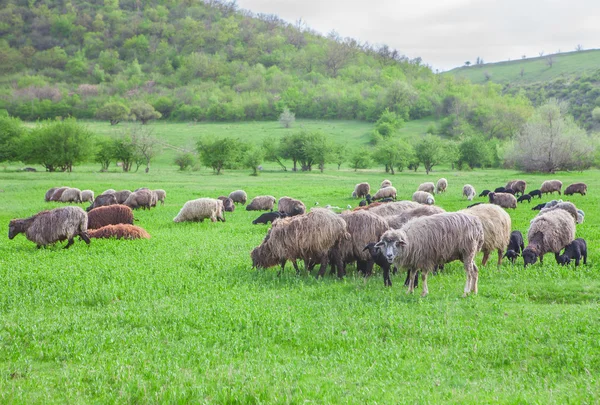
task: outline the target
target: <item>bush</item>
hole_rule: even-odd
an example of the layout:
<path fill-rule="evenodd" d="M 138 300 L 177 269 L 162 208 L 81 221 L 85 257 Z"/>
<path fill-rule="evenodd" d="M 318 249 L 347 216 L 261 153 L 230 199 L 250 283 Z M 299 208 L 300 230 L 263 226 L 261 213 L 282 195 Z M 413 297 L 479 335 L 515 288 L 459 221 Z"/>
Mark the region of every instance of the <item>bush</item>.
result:
<path fill-rule="evenodd" d="M 193 154 L 189 152 L 182 152 L 177 154 L 174 160 L 174 163 L 179 166 L 179 171 L 183 171 L 193 166 L 195 162 L 195 158 Z"/>

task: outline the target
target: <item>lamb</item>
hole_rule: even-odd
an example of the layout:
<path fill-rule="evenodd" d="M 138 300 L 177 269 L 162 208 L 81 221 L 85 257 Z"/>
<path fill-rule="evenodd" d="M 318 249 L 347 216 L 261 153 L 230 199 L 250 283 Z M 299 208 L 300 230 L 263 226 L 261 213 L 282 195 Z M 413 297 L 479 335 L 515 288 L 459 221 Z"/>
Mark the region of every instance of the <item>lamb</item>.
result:
<path fill-rule="evenodd" d="M 389 216 L 385 217 L 388 223 L 390 229 L 399 229 L 411 219 L 420 217 L 425 216 L 429 216 L 442 213 L 446 211 L 438 206 L 430 205 L 422 205 L 416 208 L 409 209 L 397 215 Z"/>
<path fill-rule="evenodd" d="M 560 196 L 561 194 L 562 182 L 558 180 L 549 180 L 543 182 L 540 188 L 540 192 L 543 194 L 547 194 L 549 193 L 551 194 L 557 191 Z"/>
<path fill-rule="evenodd" d="M 484 241 L 482 249 L 483 253 L 482 266 L 485 266 L 489 258 L 491 252 L 498 251 L 498 258 L 497 267 L 500 267 L 504 250 L 510 240 L 511 232 L 511 219 L 507 212 L 498 206 L 491 204 L 482 204 L 465 210 L 457 211 L 467 214 L 475 216 L 480 220 L 483 227 L 484 235 Z"/>
<path fill-rule="evenodd" d="M 443 178 L 440 178 L 437 182 L 436 189 L 436 193 L 443 193 L 446 191 L 448 184 L 447 179 Z"/>
<path fill-rule="evenodd" d="M 61 188 L 57 188 L 50 198 L 49 202 L 50 201 L 54 201 L 55 202 L 60 201 L 60 199 L 62 195 L 69 187 L 59 187 Z"/>
<path fill-rule="evenodd" d="M 41 212 L 28 218 L 11 220 L 9 226 L 9 232 L 8 236 L 11 240 L 20 233 L 25 233 L 26 238 L 36 244 L 38 248 L 59 242 L 60 241 L 69 240 L 64 249 L 68 249 L 74 242 L 74 237 L 78 236 L 89 245 L 90 240 L 87 234 L 87 230 L 88 218 L 86 213 L 82 208 L 74 206 L 69 206 Z"/>
<path fill-rule="evenodd" d="M 528 245 L 523 251 L 524 266 L 536 263 L 538 256 L 543 265 L 543 255 L 550 252 L 557 254 L 566 246 L 573 241 L 575 234 L 575 224 L 572 217 L 567 211 L 560 209 L 556 209 L 535 217 L 530 226 L 527 237 L 528 241 Z"/>
<path fill-rule="evenodd" d="M 564 193 L 564 195 L 572 195 L 576 193 L 583 195 L 581 196 L 585 196 L 587 192 L 587 185 L 584 183 L 573 183 L 567 187 Z"/>
<path fill-rule="evenodd" d="M 261 211 L 262 210 L 273 210 L 276 198 L 272 196 L 268 195 L 266 196 L 260 196 L 254 197 L 250 203 L 246 207 L 247 211 L 257 210 Z"/>
<path fill-rule="evenodd" d="M 225 222 L 225 218 L 223 214 L 223 203 L 221 200 L 209 198 L 198 198 L 200 199 L 191 200 L 186 202 L 178 214 L 173 220 L 175 223 L 188 221 L 193 222 L 203 222 L 204 219 L 209 218 L 213 222 L 222 221 L 220 222 Z"/>
<path fill-rule="evenodd" d="M 433 194 L 435 189 L 435 186 L 433 182 L 426 182 L 421 184 L 420 184 L 417 190 L 418 191 L 424 191 Z"/>
<path fill-rule="evenodd" d="M 393 186 L 392 185 L 392 182 L 390 180 L 387 179 L 383 180 L 380 186 L 380 189 Z"/>
<path fill-rule="evenodd" d="M 569 202 L 562 202 L 562 201 L 550 206 L 546 203 L 546 207 L 542 208 L 538 215 L 542 215 L 543 213 L 548 212 L 554 210 L 561 209 L 567 211 L 572 217 L 575 223 L 579 223 L 578 218 L 578 212 L 576 207 L 573 203 Z"/>
<path fill-rule="evenodd" d="M 479 197 L 487 197 L 488 195 L 491 191 L 486 189 L 482 191 L 479 195 Z"/>
<path fill-rule="evenodd" d="M 543 203 L 539 204 L 533 207 L 532 210 L 539 210 L 543 209 L 546 205 L 546 203 Z"/>
<path fill-rule="evenodd" d="M 281 218 L 287 217 L 287 215 L 283 213 L 276 211 L 272 211 L 274 212 L 269 212 L 261 214 L 259 217 L 252 221 L 252 224 L 256 225 L 257 224 L 267 224 Z"/>
<path fill-rule="evenodd" d="M 391 265 L 379 247 L 377 247 L 375 242 L 371 242 L 364 247 L 362 251 L 368 251 L 371 256 L 371 260 L 376 264 L 380 266 L 383 271 L 384 283 L 385 286 L 392 286 L 390 274 Z M 393 273 L 396 274 L 397 270 L 396 266 L 393 267 Z M 415 284 L 419 283 L 418 282 L 418 276 L 415 280 Z"/>
<path fill-rule="evenodd" d="M 435 202 L 433 195 L 427 192 L 421 191 L 416 191 L 413 195 L 411 200 L 422 204 L 433 205 Z"/>
<path fill-rule="evenodd" d="M 393 198 L 395 201 L 397 194 L 397 189 L 392 186 L 387 186 L 389 187 L 382 188 L 379 190 L 377 192 L 372 198 L 372 200 L 377 200 L 387 198 Z"/>
<path fill-rule="evenodd" d="M 414 291 L 414 277 L 418 270 L 422 270 L 422 296 L 428 295 L 427 276 L 435 267 L 456 260 L 462 260 L 467 275 L 467 279 L 464 291 L 464 297 L 471 292 L 477 293 L 478 269 L 474 262 L 475 255 L 482 248 L 484 241 L 484 235 L 482 223 L 477 217 L 463 213 L 444 213 L 431 216 L 417 218 L 410 221 L 399 230 L 390 230 L 383 234 L 376 246 L 380 247 L 384 253 L 389 263 L 394 263 L 401 267 L 411 270 L 408 289 L 409 294 Z"/>
<path fill-rule="evenodd" d="M 59 199 L 60 202 L 70 202 L 81 203 L 82 199 L 81 190 L 77 188 L 67 188 L 61 195 Z"/>
<path fill-rule="evenodd" d="M 524 242 L 522 233 L 517 230 L 512 232 L 511 233 L 510 238 L 505 255 L 502 257 L 507 257 L 511 262 L 514 266 L 515 259 L 520 256 L 524 249 Z"/>
<path fill-rule="evenodd" d="M 84 190 L 82 191 L 81 192 L 81 196 L 82 202 L 88 202 L 93 203 L 94 199 L 94 192 L 91 190 Z"/>
<path fill-rule="evenodd" d="M 278 204 L 278 211 L 287 214 L 288 216 L 292 216 L 304 214 L 306 211 L 305 205 L 302 201 L 288 197 L 281 197 L 278 201 L 277 206 Z"/>
<path fill-rule="evenodd" d="M 564 252 L 560 255 L 556 254 L 556 260 L 558 264 L 565 265 L 570 265 L 571 260 L 575 259 L 575 267 L 579 266 L 580 261 L 583 256 L 583 264 L 586 265 L 587 263 L 587 246 L 586 241 L 582 238 L 577 238 L 568 245 L 565 248 Z"/>
<path fill-rule="evenodd" d="M 504 187 L 498 187 L 493 191 L 496 193 L 502 193 L 506 192 L 506 188 Z"/>
<path fill-rule="evenodd" d="M 526 201 L 531 202 L 532 196 L 528 194 L 522 194 L 517 200 L 518 203 Z"/>
<path fill-rule="evenodd" d="M 133 209 L 141 208 L 144 209 L 150 209 L 151 205 L 153 202 L 153 197 L 151 191 L 145 189 L 141 189 L 132 193 L 131 193 L 123 203 L 125 205 Z M 116 201 L 119 201 L 118 197 Z"/>
<path fill-rule="evenodd" d="M 107 225 L 126 224 L 133 225 L 134 219 L 132 209 L 125 205 L 115 204 L 117 205 L 104 206 L 93 209 L 88 214 L 88 229 L 98 229 Z"/>
<path fill-rule="evenodd" d="M 364 197 L 370 193 L 370 186 L 368 183 L 364 182 L 362 183 L 356 184 L 355 188 L 352 194 L 353 199 L 354 198 L 360 198 Z"/>
<path fill-rule="evenodd" d="M 155 195 L 156 193 L 157 200 L 161 202 L 161 205 L 164 205 L 166 197 L 166 191 L 162 189 L 161 189 L 154 190 Z"/>
<path fill-rule="evenodd" d="M 235 205 L 232 199 L 228 197 L 222 196 L 220 196 L 217 198 L 223 202 L 224 210 L 226 212 L 234 212 L 235 208 Z"/>
<path fill-rule="evenodd" d="M 129 190 L 123 190 L 116 192 L 112 193 L 115 197 L 117 201 L 118 204 L 124 204 L 127 200 L 133 193 Z M 135 191 L 135 193 L 136 193 L 141 190 L 145 191 L 150 192 L 150 190 L 146 188 L 142 188 Z"/>
<path fill-rule="evenodd" d="M 472 201 L 476 194 L 475 188 L 471 185 L 469 184 L 467 184 L 463 186 L 463 191 L 462 195 L 466 197 L 468 201 Z M 487 195 L 489 194 L 489 190 L 485 190 L 488 191 Z"/>
<path fill-rule="evenodd" d="M 48 202 L 51 201 L 51 198 L 54 193 L 58 188 L 56 187 L 52 187 L 54 188 L 50 188 L 46 193 L 44 199 L 44 201 Z"/>
<path fill-rule="evenodd" d="M 140 227 L 128 224 L 118 224 L 114 225 L 108 225 L 88 232 L 90 238 L 109 238 L 133 240 L 138 239 L 150 239 L 150 236 L 147 231 Z"/>
<path fill-rule="evenodd" d="M 523 195 L 526 188 L 527 183 L 523 180 L 511 180 L 513 181 L 509 181 L 505 187 L 506 189 L 510 189 L 513 190 L 515 195 L 519 192 L 522 196 Z"/>
<path fill-rule="evenodd" d="M 231 192 L 228 197 L 232 199 L 234 203 L 240 203 L 245 206 L 247 199 L 247 195 L 245 191 L 241 190 L 237 190 L 232 192 Z"/>
<path fill-rule="evenodd" d="M 117 201 L 114 195 L 115 194 L 107 194 L 103 195 L 101 194 L 95 198 L 93 203 L 85 210 L 88 211 L 88 212 L 95 208 L 103 206 L 107 206 L 115 204 L 117 204 Z"/>
<path fill-rule="evenodd" d="M 511 208 L 516 209 L 517 205 L 517 201 L 513 194 L 505 193 L 499 193 L 493 192 L 488 194 L 489 202 L 492 204 L 498 205 L 504 208 Z"/>
<path fill-rule="evenodd" d="M 370 194 L 367 194 L 364 200 L 361 200 L 359 203 L 359 207 L 363 207 L 372 204 L 372 198 Z"/>
<path fill-rule="evenodd" d="M 304 260 L 305 264 L 311 262 L 320 264 L 318 277 L 323 277 L 328 263 L 328 252 L 336 244 L 340 238 L 349 238 L 346 222 L 338 215 L 326 209 L 318 208 L 313 208 L 310 212 L 304 215 L 281 219 L 275 222 L 262 243 L 251 252 L 253 267 L 260 268 L 267 268 L 280 264 L 283 272 L 286 260 L 294 262 L 299 259 Z"/>
<path fill-rule="evenodd" d="M 528 194 L 532 196 L 532 198 L 536 196 L 541 200 L 542 194 L 540 190 L 533 190 L 528 193 Z"/>
<path fill-rule="evenodd" d="M 411 201 L 397 201 L 376 206 L 373 204 L 368 207 L 370 212 L 383 217 L 394 215 L 397 215 L 407 210 L 417 208 L 422 206 L 421 204 Z"/>

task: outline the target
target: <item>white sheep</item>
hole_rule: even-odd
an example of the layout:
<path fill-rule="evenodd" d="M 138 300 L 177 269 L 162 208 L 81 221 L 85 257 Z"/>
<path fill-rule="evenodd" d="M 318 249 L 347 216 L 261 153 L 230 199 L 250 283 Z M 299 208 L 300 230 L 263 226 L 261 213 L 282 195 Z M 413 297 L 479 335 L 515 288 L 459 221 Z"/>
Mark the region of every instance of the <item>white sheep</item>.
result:
<path fill-rule="evenodd" d="M 188 221 L 195 222 L 203 222 L 204 219 L 208 218 L 213 222 L 220 221 L 225 222 L 225 219 L 223 215 L 223 203 L 221 200 L 209 198 L 198 198 L 200 199 L 191 200 L 186 202 L 178 214 L 173 220 L 175 223 Z"/>
<path fill-rule="evenodd" d="M 468 201 L 472 201 L 476 194 L 475 188 L 471 185 L 469 184 L 467 184 L 463 186 L 463 191 L 462 195 L 466 197 Z"/>
<path fill-rule="evenodd" d="M 412 201 L 422 204 L 432 205 L 435 204 L 435 200 L 432 194 L 422 191 L 417 191 L 413 194 L 412 199 Z"/>
<path fill-rule="evenodd" d="M 420 184 L 417 190 L 418 191 L 424 191 L 433 194 L 435 189 L 435 186 L 433 182 L 426 182 L 421 184 Z"/>

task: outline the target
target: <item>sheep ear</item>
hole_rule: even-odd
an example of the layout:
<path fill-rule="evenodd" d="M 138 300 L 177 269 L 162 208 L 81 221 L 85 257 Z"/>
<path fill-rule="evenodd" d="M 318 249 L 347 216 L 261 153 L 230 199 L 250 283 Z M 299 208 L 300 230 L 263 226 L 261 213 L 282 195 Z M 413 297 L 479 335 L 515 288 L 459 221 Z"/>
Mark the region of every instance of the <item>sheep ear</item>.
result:
<path fill-rule="evenodd" d="M 407 242 L 406 244 L 406 241 L 402 240 L 398 240 L 397 242 L 396 240 L 396 246 L 400 247 L 401 246 L 406 246 Z"/>
<path fill-rule="evenodd" d="M 384 246 L 384 243 L 381 241 L 377 242 L 374 246 L 380 248 Z"/>
<path fill-rule="evenodd" d="M 365 251 L 369 249 L 369 247 L 367 244 L 363 249 L 362 251 L 364 252 Z"/>

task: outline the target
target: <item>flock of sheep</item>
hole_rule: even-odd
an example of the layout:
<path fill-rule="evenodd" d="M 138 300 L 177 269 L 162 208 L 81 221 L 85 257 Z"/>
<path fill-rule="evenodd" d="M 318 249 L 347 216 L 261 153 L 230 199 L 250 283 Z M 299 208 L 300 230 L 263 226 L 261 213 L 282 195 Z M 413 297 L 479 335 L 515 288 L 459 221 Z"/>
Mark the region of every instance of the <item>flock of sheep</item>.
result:
<path fill-rule="evenodd" d="M 478 268 L 474 260 L 476 253 L 482 250 L 484 267 L 494 251 L 498 253 L 497 266 L 505 256 L 512 261 L 523 256 L 525 266 L 533 264 L 547 253 L 554 253 L 558 263 L 567 264 L 573 259 L 578 266 L 581 257 L 586 264 L 587 248 L 584 239 L 575 239 L 576 224 L 583 222 L 584 213 L 571 203 L 554 200 L 540 208 L 540 213 L 532 219 L 525 248 L 521 232 L 511 230 L 511 218 L 503 208 L 517 208 L 516 195 L 521 194 L 519 201 L 530 201 L 532 197 L 555 192 L 561 193 L 562 184 L 559 180 L 545 181 L 538 190 L 525 194 L 526 181 L 516 180 L 494 190 L 484 190 L 479 196 L 488 198 L 490 203 L 477 203 L 457 212 L 448 212 L 435 205 L 435 193 L 445 193 L 448 187 L 448 181 L 442 178 L 436 184 L 429 182 L 421 184 L 412 196 L 412 201 L 395 201 L 397 192 L 389 180 L 384 180 L 373 197 L 368 183 L 357 184 L 352 194 L 354 198 L 364 198 L 356 208 L 338 214 L 329 208 L 313 208 L 308 211 L 301 200 L 282 196 L 277 203 L 277 211 L 273 211 L 277 199 L 273 196 L 256 196 L 247 204 L 248 196 L 242 189 L 218 198 L 200 198 L 186 202 L 173 221 L 225 221 L 224 212 L 233 212 L 236 204 L 247 205 L 246 210 L 268 211 L 254 220 L 253 224 L 272 224 L 263 241 L 250 254 L 253 266 L 261 269 L 280 265 L 283 272 L 287 260 L 299 271 L 297 261 L 302 260 L 309 271 L 319 264 L 318 276 L 323 276 L 328 267 L 341 278 L 345 275 L 347 265 L 355 262 L 359 272 L 370 276 L 375 263 L 383 269 L 384 285 L 391 286 L 390 272 L 400 267 L 407 270 L 406 284 L 410 293 L 418 284 L 418 271 L 422 272 L 422 296 L 428 294 L 427 273 L 443 268 L 445 264 L 455 260 L 463 261 L 467 277 L 463 294 L 478 293 Z M 87 212 L 75 205 L 41 212 L 29 218 L 11 220 L 9 227 L 9 239 L 22 233 L 39 247 L 66 240 L 69 248 L 77 235 L 89 245 L 91 238 L 115 238 L 134 239 L 151 237 L 144 229 L 134 225 L 133 208 L 149 209 L 165 201 L 166 191 L 143 188 L 132 191 L 107 190 L 95 198 L 92 191 L 66 187 L 48 189 L 45 201 L 76 202 L 90 202 Z M 565 196 L 575 193 L 586 194 L 587 186 L 581 182 L 566 187 Z M 474 187 L 468 184 L 463 187 L 463 195 L 470 201 L 477 195 Z"/>

